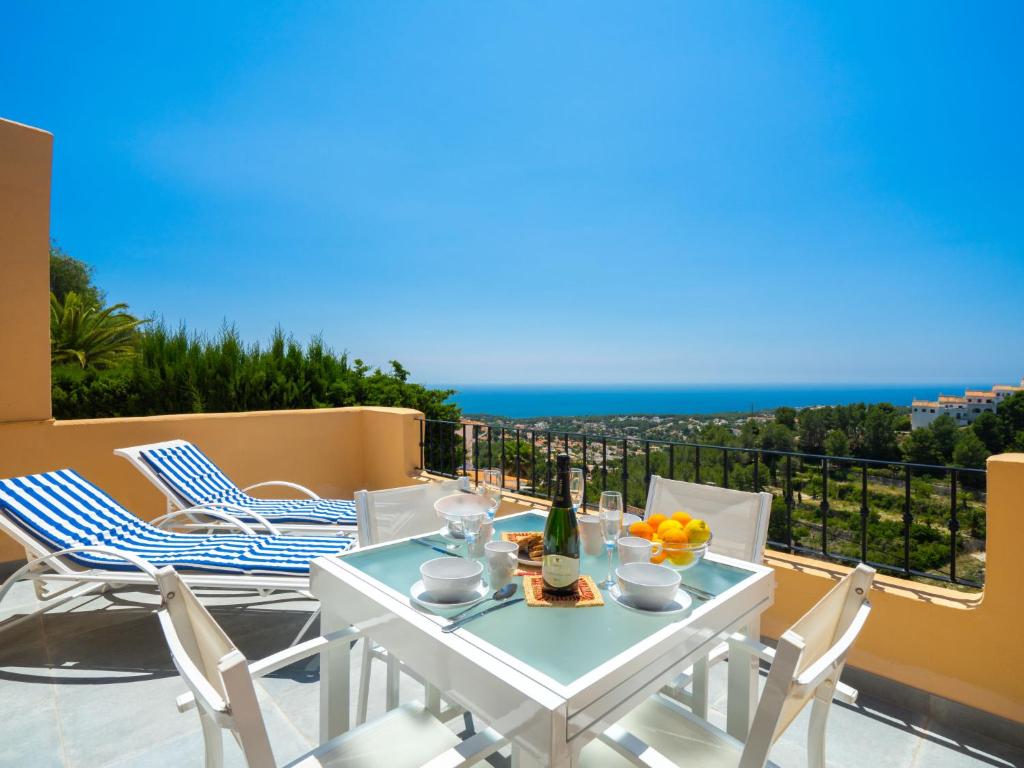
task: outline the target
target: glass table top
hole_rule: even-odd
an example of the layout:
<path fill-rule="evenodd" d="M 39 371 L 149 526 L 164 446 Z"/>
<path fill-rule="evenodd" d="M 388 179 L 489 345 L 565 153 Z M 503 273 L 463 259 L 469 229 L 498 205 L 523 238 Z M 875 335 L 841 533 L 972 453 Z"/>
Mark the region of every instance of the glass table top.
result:
<path fill-rule="evenodd" d="M 689 614 L 663 616 L 632 611 L 618 604 L 603 590 L 604 606 L 579 608 L 529 607 L 524 601 L 475 620 L 459 631 L 472 634 L 548 676 L 563 685 L 567 685 L 668 624 L 685 619 Z M 442 555 L 416 543 L 406 541 L 377 549 L 353 552 L 343 556 L 344 562 L 406 596 L 412 585 L 419 580 L 419 567 L 424 562 Z M 706 560 L 682 573 L 683 583 L 716 595 L 753 576 L 755 572 Z M 495 539 L 502 532 L 542 531 L 544 522 L 543 514 L 527 513 L 495 520 Z M 582 555 L 580 571 L 600 582 L 606 577 L 607 557 Z M 425 537 L 439 542 L 439 535 Z M 461 543 L 454 551 L 464 553 Z M 702 602 L 694 597 L 694 608 Z M 613 569 L 617 564 L 617 555 L 613 560 Z M 517 596 L 523 596 L 521 585 Z"/>

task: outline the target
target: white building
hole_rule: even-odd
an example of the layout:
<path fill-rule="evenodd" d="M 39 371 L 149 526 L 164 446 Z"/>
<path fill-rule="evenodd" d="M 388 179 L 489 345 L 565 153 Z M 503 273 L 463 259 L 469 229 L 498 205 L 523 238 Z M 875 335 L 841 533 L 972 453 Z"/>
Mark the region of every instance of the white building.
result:
<path fill-rule="evenodd" d="M 911 428 L 915 429 L 928 426 L 942 414 L 948 414 L 959 427 L 972 423 L 982 412 L 995 412 L 1000 402 L 1014 393 L 1024 390 L 1024 377 L 1019 386 L 1007 385 L 997 385 L 988 390 L 966 390 L 963 396 L 942 395 L 935 401 L 913 399 L 911 407 Z"/>

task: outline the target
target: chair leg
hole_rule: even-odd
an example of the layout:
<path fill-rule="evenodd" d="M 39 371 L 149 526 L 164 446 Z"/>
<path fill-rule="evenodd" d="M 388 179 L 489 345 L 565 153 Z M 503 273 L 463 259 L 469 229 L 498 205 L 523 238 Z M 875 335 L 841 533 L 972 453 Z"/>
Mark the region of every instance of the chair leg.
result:
<path fill-rule="evenodd" d="M 390 711 L 398 707 L 399 701 L 400 662 L 393 654 L 389 652 L 386 658 L 387 677 L 386 692 L 386 710 Z"/>
<path fill-rule="evenodd" d="M 203 736 L 206 768 L 223 768 L 223 752 L 222 729 L 205 713 L 201 711 L 199 715 Z"/>
<path fill-rule="evenodd" d="M 808 731 L 808 768 L 826 768 L 825 749 L 825 741 L 827 720 L 830 708 L 831 702 L 816 697 L 813 702 Z"/>
<path fill-rule="evenodd" d="M 692 690 L 690 707 L 694 715 L 706 721 L 708 715 L 709 683 L 709 666 L 707 658 L 703 658 L 694 663 L 692 670 Z"/>
<path fill-rule="evenodd" d="M 364 637 L 362 643 L 361 666 L 357 710 L 356 724 L 361 725 L 366 722 L 370 682 L 371 668 L 374 657 L 372 651 L 373 641 L 368 637 Z"/>

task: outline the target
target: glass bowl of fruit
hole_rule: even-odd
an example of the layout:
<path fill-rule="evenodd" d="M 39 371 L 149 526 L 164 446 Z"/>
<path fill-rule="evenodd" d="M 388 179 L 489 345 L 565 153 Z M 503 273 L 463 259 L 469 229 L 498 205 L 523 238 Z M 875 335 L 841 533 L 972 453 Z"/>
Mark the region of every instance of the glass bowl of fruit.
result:
<path fill-rule="evenodd" d="M 693 517 L 685 512 L 679 511 L 670 516 L 655 514 L 643 521 L 631 524 L 629 531 L 631 535 L 646 538 L 656 545 L 653 549 L 651 562 L 664 565 L 678 571 L 686 570 L 697 565 L 707 552 L 712 539 L 712 532 L 705 521 Z"/>

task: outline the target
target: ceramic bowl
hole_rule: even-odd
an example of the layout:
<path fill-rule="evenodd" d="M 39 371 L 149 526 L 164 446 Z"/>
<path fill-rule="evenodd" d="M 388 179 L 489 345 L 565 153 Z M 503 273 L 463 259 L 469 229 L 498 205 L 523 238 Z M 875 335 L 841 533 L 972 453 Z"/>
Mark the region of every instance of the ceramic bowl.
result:
<path fill-rule="evenodd" d="M 424 586 L 437 602 L 457 602 L 471 599 L 475 590 L 479 587 L 484 566 L 476 561 L 463 558 L 445 556 L 427 561 L 420 566 L 420 573 Z"/>
<path fill-rule="evenodd" d="M 460 492 L 440 498 L 434 504 L 435 512 L 444 520 L 451 535 L 457 538 L 463 538 L 462 518 L 469 516 L 478 515 L 485 516 L 492 508 L 492 502 L 481 495 Z"/>
<path fill-rule="evenodd" d="M 649 610 L 660 610 L 671 602 L 677 593 L 681 580 L 680 574 L 674 570 L 653 563 L 629 563 L 618 567 L 615 572 L 620 592 L 639 608 Z"/>

